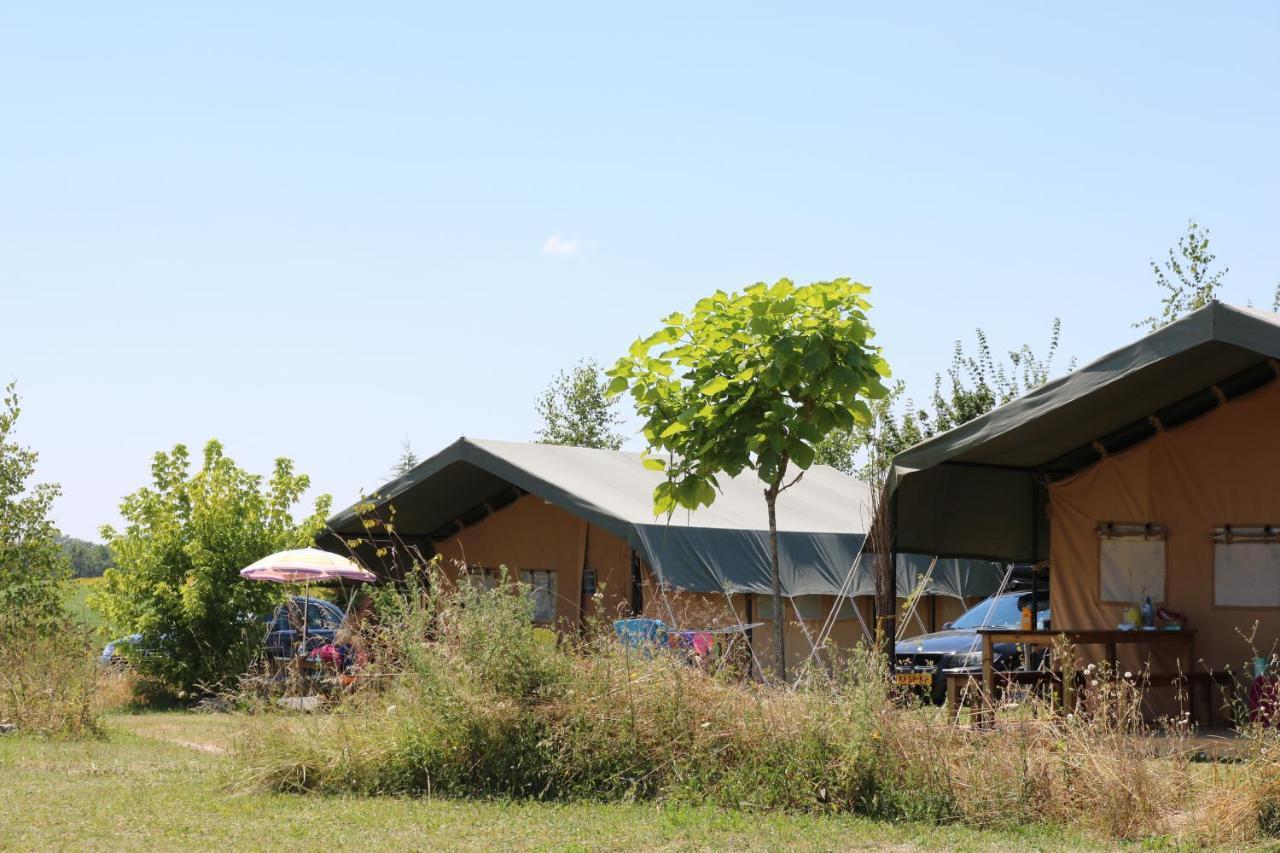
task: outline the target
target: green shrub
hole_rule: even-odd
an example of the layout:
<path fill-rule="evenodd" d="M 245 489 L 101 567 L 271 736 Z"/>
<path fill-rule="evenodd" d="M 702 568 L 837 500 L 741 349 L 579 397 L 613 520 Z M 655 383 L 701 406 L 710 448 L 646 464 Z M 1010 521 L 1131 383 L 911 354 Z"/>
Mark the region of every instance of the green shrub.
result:
<path fill-rule="evenodd" d="M 62 492 L 57 484 L 32 482 L 39 454 L 15 442 L 14 435 L 21 412 L 14 382 L 9 382 L 0 396 L 0 618 L 5 621 L 0 630 L 28 632 L 58 630 L 64 613 L 65 582 L 69 577 L 69 566 L 57 540 L 58 531 L 49 517 L 53 502 Z"/>
<path fill-rule="evenodd" d="M 182 700 L 224 687 L 243 673 L 261 644 L 264 630 L 257 617 L 271 610 L 284 594 L 278 585 L 242 579 L 239 570 L 272 552 L 309 545 L 329 509 L 329 496 L 318 497 L 311 515 L 297 523 L 291 509 L 310 485 L 308 477 L 294 473 L 291 461 L 277 458 L 271 478 L 248 473 L 226 456 L 217 440 L 206 444 L 201 469 L 191 474 L 187 449 L 179 444 L 169 453 L 157 453 L 152 465 L 152 484 L 126 497 L 119 508 L 126 525 L 122 532 L 104 526 L 103 531 L 117 565 L 106 570 L 102 584 L 89 604 L 102 611 L 118 634 L 140 633 L 142 644 L 122 650 L 155 692 L 167 692 Z"/>

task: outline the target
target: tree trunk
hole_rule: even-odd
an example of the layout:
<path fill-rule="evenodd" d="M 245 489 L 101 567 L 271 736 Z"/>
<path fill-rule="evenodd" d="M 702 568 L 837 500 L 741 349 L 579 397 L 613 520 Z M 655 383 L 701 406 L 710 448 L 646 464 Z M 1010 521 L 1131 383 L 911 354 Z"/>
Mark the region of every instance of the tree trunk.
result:
<path fill-rule="evenodd" d="M 779 481 L 772 484 L 765 492 L 768 511 L 770 549 L 770 575 L 772 590 L 773 614 L 773 653 L 775 660 L 775 669 L 777 676 L 782 683 L 786 684 L 786 670 L 784 632 L 785 624 L 781 584 L 780 580 L 776 515 L 776 504 L 781 478 L 780 474 Z"/>
<path fill-rule="evenodd" d="M 877 611 L 876 638 L 891 667 L 895 656 L 897 625 L 896 620 L 898 595 L 896 570 L 897 552 L 895 529 L 897 492 L 886 501 L 882 496 L 878 503 L 872 530 L 875 560 L 875 603 Z"/>

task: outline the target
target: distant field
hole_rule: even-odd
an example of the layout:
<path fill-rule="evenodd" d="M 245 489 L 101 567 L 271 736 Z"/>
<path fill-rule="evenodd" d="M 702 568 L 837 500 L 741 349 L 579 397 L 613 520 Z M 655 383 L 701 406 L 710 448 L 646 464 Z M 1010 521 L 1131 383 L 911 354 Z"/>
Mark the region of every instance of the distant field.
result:
<path fill-rule="evenodd" d="M 66 606 L 76 620 L 87 627 L 94 633 L 95 639 L 105 642 L 113 638 L 107 636 L 107 630 L 101 616 L 87 606 L 87 598 L 101 582 L 102 578 L 81 578 L 75 579 L 70 583 L 66 600 Z"/>
<path fill-rule="evenodd" d="M 711 850 L 929 848 L 984 850 L 1080 849 L 1086 844 L 1068 834 L 1031 830 L 1021 833 L 982 832 L 963 828 L 798 815 L 763 815 L 684 806 L 577 804 L 238 794 L 234 779 L 235 763 L 226 753 L 244 720 L 228 714 L 157 713 L 113 717 L 111 740 L 99 743 L 55 743 L 18 735 L 0 736 L 0 774 L 8 798 L 0 814 L 0 849 L 430 849 Z"/>

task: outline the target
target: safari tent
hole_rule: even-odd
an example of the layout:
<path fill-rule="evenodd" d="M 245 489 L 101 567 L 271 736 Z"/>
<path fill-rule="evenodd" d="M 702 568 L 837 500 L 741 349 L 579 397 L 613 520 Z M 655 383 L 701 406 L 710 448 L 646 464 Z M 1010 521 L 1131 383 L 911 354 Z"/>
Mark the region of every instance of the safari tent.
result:
<path fill-rule="evenodd" d="M 772 618 L 767 519 L 761 484 L 752 472 L 721 480 L 721 491 L 711 507 L 655 518 L 651 494 L 664 475 L 644 468 L 639 453 L 463 438 L 381 488 L 366 503 L 333 516 L 321 546 L 343 550 L 352 539 L 364 539 L 388 553 L 411 545 L 424 557 L 440 554 L 445 571 L 456 580 L 464 573 L 491 584 L 502 567 L 533 587 L 536 620 L 564 631 L 576 631 L 589 616 L 649 615 L 685 628 L 764 623 L 759 631 L 770 632 Z M 793 664 L 809 655 L 811 639 L 825 626 L 835 644 L 848 646 L 862 639 L 869 615 L 865 598 L 857 609 L 853 597 L 870 595 L 870 560 L 859 560 L 872 513 L 871 493 L 864 483 L 827 466 L 815 466 L 778 499 L 780 577 L 786 601 L 788 661 Z M 999 571 L 935 565 L 925 592 L 941 596 L 982 594 L 999 583 Z M 945 597 L 921 607 L 921 624 L 952 618 L 964 604 Z M 930 560 L 903 555 L 899 571 L 906 590 L 927 572 Z M 379 541 L 379 527 L 365 528 L 369 518 L 393 519 L 395 535 Z M 763 664 L 769 643 L 754 643 Z"/>
<path fill-rule="evenodd" d="M 1149 595 L 1154 603 L 1186 614 L 1195 633 L 1194 661 L 1170 659 L 1186 652 L 1151 647 L 1153 670 L 1240 667 L 1254 652 L 1270 653 L 1280 632 L 1280 385 L 1280 314 L 1213 303 L 979 418 L 911 448 L 894 458 L 887 489 L 896 549 L 1022 562 L 1049 560 L 1052 627 L 1056 630 L 1115 630 L 1128 607 Z M 1147 657 L 1140 646 L 1130 656 Z"/>

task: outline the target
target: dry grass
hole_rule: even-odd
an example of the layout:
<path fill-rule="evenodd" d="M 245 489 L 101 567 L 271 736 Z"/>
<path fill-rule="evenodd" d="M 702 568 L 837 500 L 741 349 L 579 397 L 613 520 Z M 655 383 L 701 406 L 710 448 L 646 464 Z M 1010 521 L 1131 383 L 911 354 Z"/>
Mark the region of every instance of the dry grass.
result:
<path fill-rule="evenodd" d="M 238 715 L 182 711 L 108 716 L 109 738 L 71 743 L 18 735 L 0 736 L 0 774 L 8 797 L 0 814 L 0 850 L 252 850 L 307 849 L 340 850 L 815 850 L 850 849 L 1039 850 L 1090 849 L 1078 833 L 1044 833 L 1031 828 L 1014 832 L 993 832 L 906 822 L 889 823 L 848 816 L 817 817 L 784 813 L 752 814 L 744 811 L 680 805 L 573 803 L 502 800 L 257 794 L 242 795 L 224 786 L 236 760 L 217 749 L 228 749 L 236 730 L 251 722 Z"/>
<path fill-rule="evenodd" d="M 101 735 L 95 696 L 100 675 L 87 634 L 75 626 L 69 624 L 58 628 L 0 630 L 0 645 L 3 649 L 3 664 L 0 668 L 0 722 L 14 723 L 22 731 L 63 738 L 94 737 Z"/>
<path fill-rule="evenodd" d="M 382 627 L 372 639 L 381 675 L 328 713 L 304 717 L 268 712 L 257 717 L 238 746 L 242 786 L 254 790 L 696 804 L 775 812 L 837 813 L 997 829 L 1043 824 L 1076 827 L 1100 839 L 1170 838 L 1189 843 L 1247 843 L 1275 831 L 1280 820 L 1279 740 L 1269 731 L 1251 732 L 1241 764 L 1228 772 L 1206 773 L 1183 747 L 1186 727 L 1170 726 L 1162 735 L 1160 751 L 1140 716 L 1141 692 L 1131 679 L 1093 671 L 1080 710 L 1066 717 L 1032 699 L 1012 712 L 992 709 L 986 729 L 948 725 L 941 713 L 894 696 L 878 655 L 860 652 L 845 656 L 837 673 L 809 672 L 803 689 L 780 690 L 704 672 L 667 653 L 628 652 L 606 637 L 558 647 L 534 640 L 521 597 L 469 589 L 447 590 L 438 582 L 383 610 Z"/>

